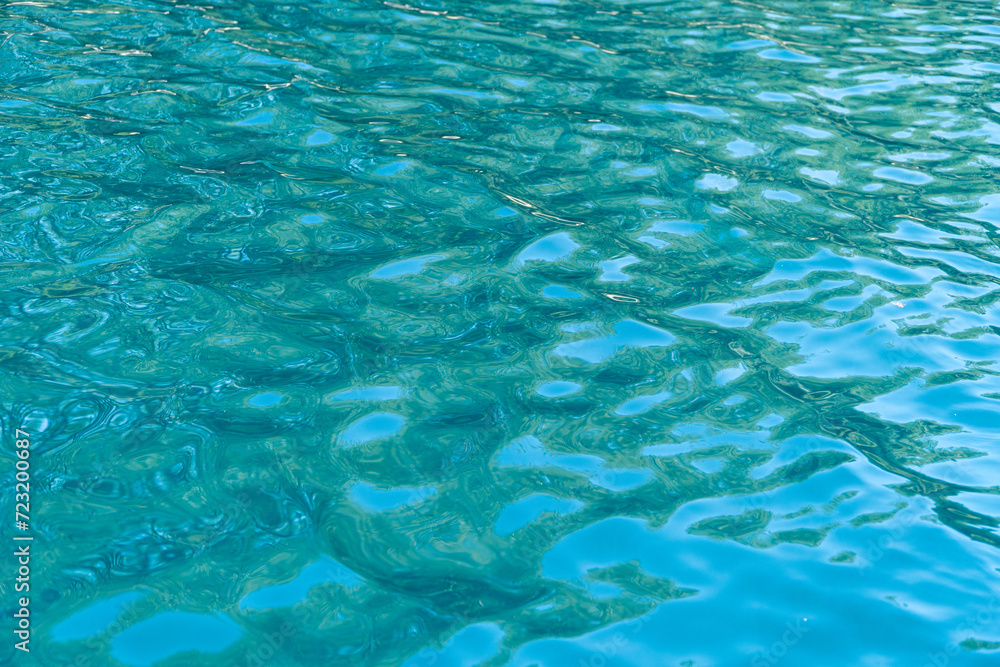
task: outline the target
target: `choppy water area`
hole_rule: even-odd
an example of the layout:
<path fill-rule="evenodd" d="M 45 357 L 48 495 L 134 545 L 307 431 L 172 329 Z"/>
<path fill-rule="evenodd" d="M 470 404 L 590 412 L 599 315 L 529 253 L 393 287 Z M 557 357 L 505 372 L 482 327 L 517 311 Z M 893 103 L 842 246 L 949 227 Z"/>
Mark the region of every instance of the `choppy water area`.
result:
<path fill-rule="evenodd" d="M 73 2 L 9 2 L 0 14 L 0 189 L 4 506 L 13 515 L 12 428 L 33 433 L 33 653 L 15 655 L 8 630 L 0 654 L 26 665 L 537 667 L 792 665 L 995 665 L 1000 641 L 998 449 L 1000 225 L 1000 11 L 990 2 L 292 2 Z M 5 577 L 2 608 L 17 604 Z"/>

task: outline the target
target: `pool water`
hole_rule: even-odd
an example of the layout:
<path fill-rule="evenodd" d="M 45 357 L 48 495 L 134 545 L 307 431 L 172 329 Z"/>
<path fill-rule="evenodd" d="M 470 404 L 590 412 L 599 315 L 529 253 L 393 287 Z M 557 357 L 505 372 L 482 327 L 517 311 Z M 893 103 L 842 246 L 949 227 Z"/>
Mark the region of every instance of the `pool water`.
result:
<path fill-rule="evenodd" d="M 178 2 L 50 0 L 9 3 L 0 14 L 0 285 L 4 511 L 14 514 L 15 428 L 31 434 L 32 652 L 16 651 L 9 619 L 0 659 L 47 667 L 319 667 L 986 666 L 1000 660 L 1000 180 L 1000 11 L 990 2 L 532 0 L 528 1 Z M 18 605 L 9 556 L 0 603 L 8 620 Z"/>

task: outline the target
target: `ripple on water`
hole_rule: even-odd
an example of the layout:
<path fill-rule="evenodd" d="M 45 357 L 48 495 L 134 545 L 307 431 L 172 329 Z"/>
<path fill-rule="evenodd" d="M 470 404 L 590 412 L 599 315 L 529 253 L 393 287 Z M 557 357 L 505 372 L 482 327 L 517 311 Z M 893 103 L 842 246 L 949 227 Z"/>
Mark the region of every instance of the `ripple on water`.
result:
<path fill-rule="evenodd" d="M 169 657 L 191 651 L 210 654 L 221 652 L 240 639 L 242 633 L 239 627 L 229 619 L 219 615 L 205 615 L 186 612 L 171 611 L 161 613 L 132 625 L 112 640 L 110 655 L 123 664 L 139 667 L 149 667 Z"/>
<path fill-rule="evenodd" d="M 997 362 L 1000 357 L 1000 199 L 994 56 L 1000 16 L 991 4 L 753 3 L 491 3 L 235 3 L 88 6 L 9 2 L 4 9 L 4 73 L 0 357 L 7 426 L 31 432 L 36 521 L 46 549 L 31 582 L 38 664 L 204 665 L 217 664 L 370 665 L 933 664 L 992 665 L 996 659 L 997 546 Z"/>

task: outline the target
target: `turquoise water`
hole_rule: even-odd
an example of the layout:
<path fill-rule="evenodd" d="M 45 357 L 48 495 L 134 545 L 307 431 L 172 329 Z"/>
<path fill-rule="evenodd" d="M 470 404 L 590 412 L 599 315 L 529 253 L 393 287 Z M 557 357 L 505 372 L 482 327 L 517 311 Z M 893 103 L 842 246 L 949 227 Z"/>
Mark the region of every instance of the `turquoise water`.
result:
<path fill-rule="evenodd" d="M 925 667 L 996 665 L 1000 646 L 1000 448 L 1000 179 L 1000 11 L 989 2 L 443 2 L 10 2 L 0 13 L 0 239 L 4 539 L 11 545 L 16 427 L 32 436 L 32 653 L 13 649 L 14 558 L 3 560 L 4 661 L 49 667 L 319 666 L 486 667 L 808 666 Z"/>

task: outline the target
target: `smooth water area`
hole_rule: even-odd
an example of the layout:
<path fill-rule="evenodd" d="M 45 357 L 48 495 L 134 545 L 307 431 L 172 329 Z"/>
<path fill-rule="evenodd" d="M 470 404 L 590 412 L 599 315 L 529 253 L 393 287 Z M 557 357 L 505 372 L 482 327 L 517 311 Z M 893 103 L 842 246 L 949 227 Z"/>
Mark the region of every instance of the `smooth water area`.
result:
<path fill-rule="evenodd" d="M 0 9 L 0 359 L 4 544 L 13 544 L 15 428 L 32 433 L 32 653 L 13 649 L 14 558 L 3 558 L 1 661 L 48 667 L 351 666 L 433 667 L 986 666 L 1000 661 L 1000 178 L 1000 9 L 978 1 L 713 2 L 376 0 L 332 2 L 32 0 Z"/>

